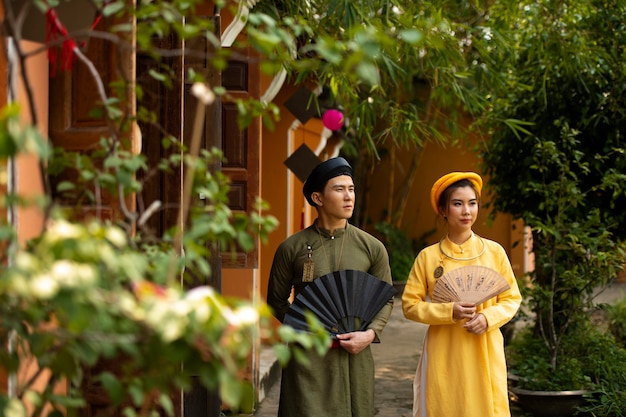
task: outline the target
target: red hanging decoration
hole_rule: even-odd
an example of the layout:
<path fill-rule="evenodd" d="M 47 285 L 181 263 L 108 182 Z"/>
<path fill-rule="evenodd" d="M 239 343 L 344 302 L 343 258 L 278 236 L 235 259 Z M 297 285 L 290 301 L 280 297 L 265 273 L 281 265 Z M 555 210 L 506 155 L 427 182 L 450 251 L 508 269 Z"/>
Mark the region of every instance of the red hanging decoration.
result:
<path fill-rule="evenodd" d="M 54 8 L 50 8 L 46 13 L 46 42 L 54 41 L 61 37 L 64 38 L 61 50 L 61 71 L 70 71 L 75 59 L 74 50 L 77 46 L 76 42 L 70 37 L 69 37 L 66 29 L 60 21 Z M 48 56 L 51 66 L 51 75 L 53 78 L 56 74 L 57 52 L 56 47 L 50 47 L 48 50 Z"/>

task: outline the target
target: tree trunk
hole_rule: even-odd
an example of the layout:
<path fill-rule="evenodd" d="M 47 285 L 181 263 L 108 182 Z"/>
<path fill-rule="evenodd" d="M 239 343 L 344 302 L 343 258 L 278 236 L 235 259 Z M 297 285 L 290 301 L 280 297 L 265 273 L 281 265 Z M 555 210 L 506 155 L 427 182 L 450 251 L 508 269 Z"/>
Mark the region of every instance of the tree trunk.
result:
<path fill-rule="evenodd" d="M 403 189 L 399 199 L 396 212 L 399 213 L 393 223 L 394 227 L 398 229 L 402 227 L 402 222 L 411 191 L 416 177 L 417 175 L 419 162 L 423 153 L 423 147 L 416 147 L 415 151 L 415 155 L 412 159 L 411 164 L 407 178 L 404 183 Z"/>

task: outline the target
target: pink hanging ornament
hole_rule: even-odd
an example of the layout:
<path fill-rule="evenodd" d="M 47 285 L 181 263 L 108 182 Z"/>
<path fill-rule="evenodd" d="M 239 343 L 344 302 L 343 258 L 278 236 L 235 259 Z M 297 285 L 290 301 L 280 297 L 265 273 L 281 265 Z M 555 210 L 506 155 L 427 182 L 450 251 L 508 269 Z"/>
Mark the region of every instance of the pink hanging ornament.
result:
<path fill-rule="evenodd" d="M 338 130 L 343 126 L 344 122 L 344 117 L 343 113 L 338 110 L 333 109 L 325 111 L 322 117 L 322 121 L 324 126 L 330 130 L 334 131 Z"/>

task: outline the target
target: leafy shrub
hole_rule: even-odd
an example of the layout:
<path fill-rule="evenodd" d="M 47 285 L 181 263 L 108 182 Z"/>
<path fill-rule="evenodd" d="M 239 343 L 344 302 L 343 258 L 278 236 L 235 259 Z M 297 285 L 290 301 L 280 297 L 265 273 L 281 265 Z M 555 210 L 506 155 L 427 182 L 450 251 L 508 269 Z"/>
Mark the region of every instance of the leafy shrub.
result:
<path fill-rule="evenodd" d="M 626 298 L 616 302 L 618 303 L 603 306 L 603 308 L 607 322 L 608 329 L 615 338 L 617 342 L 621 344 L 622 347 L 626 347 Z"/>
<path fill-rule="evenodd" d="M 583 342 L 590 345 L 589 355 L 583 358 L 587 370 L 594 378 L 594 395 L 589 398 L 585 406 L 580 409 L 582 415 L 592 415 L 596 417 L 626 417 L 626 350 L 622 341 L 616 340 L 613 334 L 607 333 L 603 338 L 599 337 L 594 338 L 591 334 L 584 334 Z M 624 313 L 624 303 L 620 303 L 622 318 Z"/>
<path fill-rule="evenodd" d="M 389 254 L 392 277 L 394 281 L 406 281 L 417 254 L 427 245 L 426 239 L 432 232 L 432 231 L 425 234 L 418 239 L 410 239 L 404 231 L 400 230 L 385 222 L 380 222 L 376 224 L 375 228 L 382 236 L 382 240 Z"/>
<path fill-rule="evenodd" d="M 626 350 L 615 339 L 610 333 L 606 332 L 587 324 L 578 325 L 576 330 L 568 333 L 561 341 L 558 356 L 561 360 L 552 365 L 548 360 L 547 349 L 540 337 L 534 335 L 532 327 L 525 328 L 515 336 L 506 349 L 510 372 L 519 377 L 519 387 L 524 389 L 537 390 L 566 390 L 587 389 L 600 392 L 618 388 L 622 390 L 626 389 Z"/>
<path fill-rule="evenodd" d="M 590 380 L 585 378 L 580 361 L 574 357 L 564 356 L 564 361 L 557 364 L 557 368 L 553 369 L 548 360 L 547 350 L 541 339 L 532 335 L 532 329 L 525 328 L 513 338 L 506 348 L 508 362 L 511 373 L 519 378 L 518 386 L 523 389 L 554 391 L 564 389 L 582 389 L 590 386 Z"/>
<path fill-rule="evenodd" d="M 608 369 L 607 382 L 598 386 L 593 395 L 588 398 L 586 404 L 579 409 L 581 415 L 592 415 L 596 417 L 622 417 L 626 416 L 626 383 L 623 372 L 618 374 L 611 369 Z M 614 366 L 620 366 L 619 363 Z M 609 379 L 614 382 L 608 382 Z M 617 381 L 618 377 L 621 380 Z"/>

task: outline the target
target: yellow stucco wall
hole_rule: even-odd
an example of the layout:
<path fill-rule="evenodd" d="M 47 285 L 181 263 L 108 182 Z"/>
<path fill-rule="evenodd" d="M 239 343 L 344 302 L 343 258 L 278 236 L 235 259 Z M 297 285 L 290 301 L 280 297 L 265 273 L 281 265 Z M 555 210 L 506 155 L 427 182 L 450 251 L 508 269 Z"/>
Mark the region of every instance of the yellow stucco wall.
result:
<path fill-rule="evenodd" d="M 47 56 L 43 51 L 26 59 L 25 64 L 31 90 L 33 94 L 34 105 L 38 124 L 38 128 L 43 135 L 47 135 L 48 119 L 48 63 Z M 23 198 L 35 199 L 43 194 L 43 189 L 37 155 L 21 155 L 15 158 L 15 192 L 19 193 Z M 20 245 L 24 245 L 27 241 L 40 234 L 43 228 L 43 213 L 33 205 L 17 208 L 15 215 L 15 228 Z M 20 76 L 17 86 L 17 96 L 15 100 L 22 107 L 21 120 L 25 125 L 34 122 L 30 116 L 25 87 Z M 33 375 L 37 369 L 36 362 L 30 362 L 20 368 L 16 375 L 17 380 L 25 380 Z M 23 53 L 40 49 L 42 45 L 32 42 L 22 40 L 21 47 Z M 0 369 L 0 389 L 6 392 L 8 388 L 8 376 L 4 369 Z M 41 384 L 47 383 L 47 375 L 43 374 L 38 380 Z M 3 85 L 2 93 L 6 98 L 7 92 Z"/>
<path fill-rule="evenodd" d="M 48 64 L 47 55 L 41 50 L 41 52 L 26 59 L 26 69 L 30 83 L 30 87 L 34 94 L 33 100 L 37 115 L 38 128 L 43 135 L 47 137 L 48 127 Z M 39 172 L 38 159 L 35 155 L 22 155 L 16 158 L 17 183 L 18 193 L 27 198 L 35 198 L 44 193 L 40 175 L 31 175 Z M 43 227 L 43 214 L 34 206 L 19 209 L 17 215 L 17 227 L 18 237 L 21 244 L 38 235 Z M 28 110 L 27 101 L 27 94 L 23 82 L 20 76 L 17 102 L 21 103 L 22 113 L 22 122 L 27 123 L 32 123 Z M 41 48 L 41 44 L 27 41 L 22 41 L 23 52 L 33 51 Z"/>

